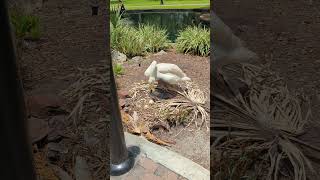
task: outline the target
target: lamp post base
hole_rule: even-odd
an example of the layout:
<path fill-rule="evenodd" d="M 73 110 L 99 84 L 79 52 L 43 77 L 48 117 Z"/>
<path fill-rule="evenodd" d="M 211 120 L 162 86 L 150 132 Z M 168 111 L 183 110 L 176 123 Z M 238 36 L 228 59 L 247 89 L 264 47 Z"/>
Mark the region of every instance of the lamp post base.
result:
<path fill-rule="evenodd" d="M 130 151 L 128 151 L 128 158 L 126 160 L 119 164 L 110 164 L 110 175 L 113 176 L 119 176 L 124 174 L 131 170 L 133 168 L 135 160 L 134 161 L 134 156 L 132 152 Z"/>

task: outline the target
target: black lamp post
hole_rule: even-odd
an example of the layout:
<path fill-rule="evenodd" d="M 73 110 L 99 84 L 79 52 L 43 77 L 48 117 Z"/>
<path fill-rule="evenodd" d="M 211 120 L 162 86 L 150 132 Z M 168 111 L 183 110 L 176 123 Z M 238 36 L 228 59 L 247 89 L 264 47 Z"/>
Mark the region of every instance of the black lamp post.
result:
<path fill-rule="evenodd" d="M 1 162 L 3 165 L 0 169 L 0 179 L 21 180 L 35 180 L 36 178 L 32 156 L 31 143 L 28 143 L 28 137 L 26 123 L 24 100 L 23 92 L 17 69 L 15 48 L 11 31 L 6 1 L 2 0 L 0 3 L 0 22 L 1 26 L 0 31 L 0 43 L 1 45 L 0 52 L 0 126 L 1 148 L 3 152 L 1 154 Z"/>
<path fill-rule="evenodd" d="M 120 110 L 119 111 L 118 99 L 115 81 L 113 70 L 112 61 L 110 61 L 111 72 L 110 76 L 111 80 L 111 119 L 111 141 L 110 147 L 111 145 L 110 151 L 111 161 L 110 170 L 110 174 L 113 176 L 118 176 L 124 174 L 130 170 L 134 165 L 134 156 L 132 152 L 127 149 L 125 141 Z"/>

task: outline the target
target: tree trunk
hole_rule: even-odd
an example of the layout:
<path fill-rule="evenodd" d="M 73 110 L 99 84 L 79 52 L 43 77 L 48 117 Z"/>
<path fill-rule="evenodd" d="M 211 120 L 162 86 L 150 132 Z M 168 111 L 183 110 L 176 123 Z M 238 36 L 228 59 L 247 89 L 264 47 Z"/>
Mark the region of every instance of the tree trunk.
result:
<path fill-rule="evenodd" d="M 160 4 L 163 5 L 164 4 L 163 0 L 160 0 Z"/>

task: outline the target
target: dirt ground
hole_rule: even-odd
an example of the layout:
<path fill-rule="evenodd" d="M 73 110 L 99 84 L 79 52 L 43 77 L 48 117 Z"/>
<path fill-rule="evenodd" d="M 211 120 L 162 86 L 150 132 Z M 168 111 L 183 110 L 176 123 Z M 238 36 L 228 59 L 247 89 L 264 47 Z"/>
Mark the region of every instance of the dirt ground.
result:
<path fill-rule="evenodd" d="M 319 79 L 320 75 L 320 50 L 320 38 L 319 34 L 320 26 L 320 1 L 314 1 L 311 5 L 308 0 L 298 0 L 294 1 L 290 0 L 272 1 L 256 0 L 238 1 L 229 0 L 225 1 L 215 1 L 213 9 L 217 14 L 233 31 L 239 37 L 244 41 L 249 49 L 257 53 L 261 59 L 261 63 L 268 61 L 272 61 L 272 70 L 280 74 L 288 84 L 289 89 L 293 91 L 301 88 L 306 94 L 311 96 L 312 102 L 312 107 L 313 119 L 317 121 L 320 116 L 320 103 L 319 99 L 320 81 Z M 319 139 L 319 129 L 314 131 L 314 138 Z M 320 140 L 315 144 L 320 148 Z"/>
<path fill-rule="evenodd" d="M 197 83 L 200 89 L 206 93 L 209 98 L 210 82 L 210 77 L 209 58 L 207 57 L 201 57 L 181 54 L 173 51 L 175 50 L 171 50 L 166 53 L 168 54 L 158 55 L 152 55 L 148 56 L 140 62 L 140 67 L 138 62 L 134 62 L 134 60 L 129 60 L 123 64 L 124 70 L 124 75 L 118 76 L 117 79 L 119 89 L 122 90 L 129 91 L 133 87 L 135 82 L 140 82 L 148 79 L 144 76 L 144 72 L 154 59 L 159 63 L 172 63 L 177 65 L 191 78 L 193 82 Z M 171 127 L 169 132 L 155 132 L 155 135 L 161 139 L 163 139 L 175 142 L 172 146 L 168 148 L 179 153 L 188 158 L 208 169 L 209 169 L 210 165 L 210 142 L 209 133 L 204 126 L 200 131 L 196 130 L 192 132 L 187 130 L 181 132 L 178 136 L 174 137 L 183 127 L 179 126 L 175 127 Z M 146 114 L 139 114 L 139 118 L 145 118 L 148 122 L 148 118 L 154 118 Z M 207 106 L 209 107 L 210 102 L 208 97 Z M 190 127 L 191 130 L 194 127 Z"/>

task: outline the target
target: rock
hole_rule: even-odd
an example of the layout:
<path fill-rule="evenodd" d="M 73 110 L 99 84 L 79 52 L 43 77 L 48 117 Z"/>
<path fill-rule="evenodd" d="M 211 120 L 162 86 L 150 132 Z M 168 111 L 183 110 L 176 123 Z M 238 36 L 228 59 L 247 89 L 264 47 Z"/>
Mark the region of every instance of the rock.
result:
<path fill-rule="evenodd" d="M 153 104 L 154 102 L 155 101 L 151 100 L 150 99 L 149 104 Z"/>
<path fill-rule="evenodd" d="M 63 132 L 59 131 L 60 130 L 50 129 L 47 139 L 48 139 L 48 142 L 59 142 L 61 141 L 63 137 L 65 137 Z"/>
<path fill-rule="evenodd" d="M 50 128 L 53 128 L 57 130 L 61 130 L 65 128 L 66 124 L 65 123 L 67 119 L 68 118 L 64 115 L 59 115 L 57 116 L 53 116 L 53 117 L 49 119 L 48 123 Z"/>
<path fill-rule="evenodd" d="M 47 159 L 52 162 L 55 162 L 59 160 L 60 158 L 60 154 L 58 152 L 54 151 L 48 151 L 47 154 Z"/>
<path fill-rule="evenodd" d="M 55 94 L 47 93 L 43 93 L 45 94 L 37 94 L 31 95 L 26 98 L 26 103 L 28 112 L 28 116 L 31 116 L 41 118 L 47 117 L 49 114 L 51 109 L 57 109 L 61 108 L 64 103 L 64 102 L 63 98 Z"/>
<path fill-rule="evenodd" d="M 153 55 L 159 56 L 160 55 L 164 55 L 168 53 L 163 50 L 161 50 L 161 51 Z"/>
<path fill-rule="evenodd" d="M 112 50 L 111 54 L 112 58 L 112 62 L 113 61 L 117 63 L 122 63 L 126 61 L 127 60 L 127 56 L 124 54 L 118 51 L 114 50 Z"/>
<path fill-rule="evenodd" d="M 32 117 L 30 118 L 29 118 L 27 122 L 28 124 L 28 129 L 29 137 L 32 143 L 33 144 L 43 139 L 48 135 L 49 131 L 49 127 L 46 119 L 40 119 Z"/>
<path fill-rule="evenodd" d="M 131 59 L 131 60 L 140 62 L 141 61 L 143 60 L 143 57 L 139 56 L 136 56 Z"/>
<path fill-rule="evenodd" d="M 57 115 L 59 116 L 55 116 L 49 119 L 48 123 L 50 130 L 48 136 L 48 141 L 51 142 L 55 142 L 59 141 L 64 137 L 65 137 L 64 131 L 66 126 L 65 121 L 66 123 L 66 116 L 64 115 Z"/>
<path fill-rule="evenodd" d="M 208 21 L 209 23 L 210 19 L 210 14 L 209 13 L 205 13 L 205 14 L 200 15 L 200 19 L 204 21 Z"/>
<path fill-rule="evenodd" d="M 59 167 L 55 165 L 50 165 L 52 169 L 56 175 L 61 180 L 73 180 L 71 176 L 65 171 Z"/>
<path fill-rule="evenodd" d="M 50 143 L 47 145 L 48 151 L 54 151 L 62 154 L 66 154 L 68 153 L 68 149 L 64 146 L 58 143 Z"/>
<path fill-rule="evenodd" d="M 119 99 L 123 99 L 130 98 L 129 93 L 128 91 L 124 90 L 118 90 L 117 93 L 118 93 L 118 97 Z"/>
<path fill-rule="evenodd" d="M 92 180 L 92 176 L 87 163 L 85 159 L 83 157 L 77 156 L 76 159 L 75 167 L 74 171 L 75 177 L 76 180 Z"/>

